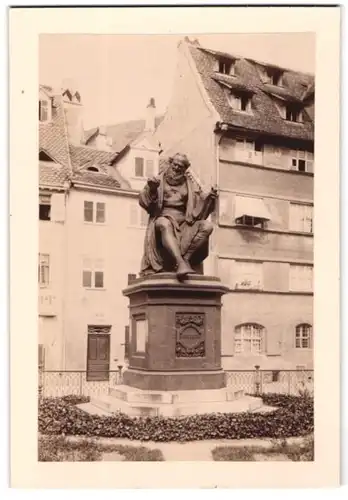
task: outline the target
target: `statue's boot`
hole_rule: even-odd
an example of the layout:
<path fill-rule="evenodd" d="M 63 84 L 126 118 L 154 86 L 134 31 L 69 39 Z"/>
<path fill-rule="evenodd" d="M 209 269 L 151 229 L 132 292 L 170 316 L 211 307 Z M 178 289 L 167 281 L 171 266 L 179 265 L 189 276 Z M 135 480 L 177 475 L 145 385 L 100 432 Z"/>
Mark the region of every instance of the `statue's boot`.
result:
<path fill-rule="evenodd" d="M 178 279 L 182 280 L 183 279 L 189 274 L 195 273 L 195 272 L 188 263 L 184 260 L 182 260 L 178 265 L 176 272 Z"/>

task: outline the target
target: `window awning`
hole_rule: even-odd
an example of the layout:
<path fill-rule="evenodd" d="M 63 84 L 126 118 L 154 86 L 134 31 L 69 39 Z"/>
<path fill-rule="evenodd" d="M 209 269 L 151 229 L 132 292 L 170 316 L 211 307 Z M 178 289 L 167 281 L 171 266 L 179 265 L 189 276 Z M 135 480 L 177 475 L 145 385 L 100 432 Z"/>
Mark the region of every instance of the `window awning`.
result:
<path fill-rule="evenodd" d="M 259 198 L 255 198 L 240 196 L 236 196 L 235 213 L 235 219 L 245 216 L 247 216 L 265 220 L 271 220 L 270 214 L 263 200 Z"/>

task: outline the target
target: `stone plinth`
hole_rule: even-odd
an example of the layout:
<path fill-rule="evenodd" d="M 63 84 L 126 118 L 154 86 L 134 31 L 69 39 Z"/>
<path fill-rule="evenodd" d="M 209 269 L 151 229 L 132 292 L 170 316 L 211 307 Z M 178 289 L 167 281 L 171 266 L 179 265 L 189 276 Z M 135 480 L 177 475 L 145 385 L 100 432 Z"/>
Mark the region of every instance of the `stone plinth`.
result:
<path fill-rule="evenodd" d="M 200 275 L 191 275 L 183 282 L 179 282 L 173 273 L 164 273 L 134 280 L 123 293 L 129 298 L 130 324 L 129 368 L 125 371 L 123 380 L 125 385 L 138 389 L 160 391 L 205 390 L 225 388 L 224 374 L 221 365 L 221 298 L 229 289 L 223 286 L 218 278 Z"/>

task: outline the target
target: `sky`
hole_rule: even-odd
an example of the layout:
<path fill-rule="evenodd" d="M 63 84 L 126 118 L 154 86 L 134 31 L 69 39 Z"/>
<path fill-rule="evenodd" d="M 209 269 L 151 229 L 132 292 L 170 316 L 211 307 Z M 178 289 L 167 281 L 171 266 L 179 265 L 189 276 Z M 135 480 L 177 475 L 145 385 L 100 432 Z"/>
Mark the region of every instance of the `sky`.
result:
<path fill-rule="evenodd" d="M 154 96 L 158 115 L 164 113 L 170 99 L 177 62 L 177 45 L 184 35 L 96 35 L 47 34 L 39 36 L 39 83 L 61 87 L 62 83 L 68 81 L 80 92 L 84 107 L 84 125 L 85 129 L 104 124 L 113 124 L 128 120 L 144 118 L 146 106 L 150 98 Z M 310 73 L 315 73 L 315 36 L 311 33 L 282 33 L 278 34 L 247 34 L 189 35 L 190 38 L 197 38 L 202 46 L 279 65 L 283 67 Z"/>

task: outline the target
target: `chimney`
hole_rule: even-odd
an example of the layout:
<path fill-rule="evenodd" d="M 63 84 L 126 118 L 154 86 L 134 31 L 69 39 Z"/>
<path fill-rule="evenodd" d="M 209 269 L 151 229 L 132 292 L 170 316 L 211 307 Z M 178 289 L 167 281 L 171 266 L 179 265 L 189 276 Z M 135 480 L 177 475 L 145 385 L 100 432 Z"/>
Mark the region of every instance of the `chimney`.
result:
<path fill-rule="evenodd" d="M 83 105 L 81 100 L 81 96 L 74 81 L 70 79 L 66 79 L 62 81 L 61 92 L 63 99 L 63 103 L 68 131 L 69 142 L 77 145 L 82 144 L 84 135 L 83 124 Z"/>
<path fill-rule="evenodd" d="M 152 97 L 149 102 L 146 109 L 145 130 L 146 131 L 154 132 L 155 130 L 155 120 L 156 110 L 155 99 Z"/>

